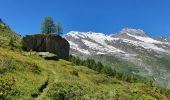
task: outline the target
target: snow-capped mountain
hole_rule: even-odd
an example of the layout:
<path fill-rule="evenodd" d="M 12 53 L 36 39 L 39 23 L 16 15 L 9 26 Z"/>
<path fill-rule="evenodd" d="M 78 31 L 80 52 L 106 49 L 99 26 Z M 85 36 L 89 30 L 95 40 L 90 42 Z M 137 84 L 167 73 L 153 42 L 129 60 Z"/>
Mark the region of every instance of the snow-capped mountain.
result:
<path fill-rule="evenodd" d="M 169 42 L 170 44 L 170 37 L 155 37 L 156 40 L 164 42 Z"/>
<path fill-rule="evenodd" d="M 119 33 L 114 36 L 113 37 L 113 38 L 116 37 L 123 41 L 124 42 L 128 43 L 129 44 L 133 45 L 137 47 L 141 47 L 147 50 L 147 49 L 155 51 L 159 53 L 165 52 L 166 53 L 170 53 L 170 43 L 169 43 L 165 41 L 159 41 L 154 39 L 147 35 L 148 34 L 143 31 L 144 30 L 136 29 L 138 30 L 134 29 L 130 29 L 126 28 L 126 29 L 121 30 Z"/>
<path fill-rule="evenodd" d="M 167 39 L 155 39 L 147 35 L 147 33 L 142 30 L 138 29 L 134 29 L 124 28 L 119 32 L 115 34 L 107 35 L 102 33 L 88 32 L 84 32 L 72 31 L 66 34 L 65 37 L 68 41 L 70 44 L 70 53 L 78 56 L 83 59 L 90 58 L 92 58 L 98 61 L 109 64 L 114 66 L 117 62 L 115 61 L 119 61 L 122 62 L 124 66 L 120 66 L 121 69 L 128 72 L 133 73 L 144 76 L 148 76 L 154 80 L 157 83 L 162 86 L 164 86 L 170 88 L 170 43 Z M 125 69 L 126 62 L 127 62 L 132 63 L 132 64 L 127 66 Z M 157 63 L 160 61 L 161 61 L 169 62 L 165 64 L 161 62 Z M 131 65 L 135 64 L 135 68 L 131 68 Z"/>
<path fill-rule="evenodd" d="M 127 47 L 128 45 L 134 46 L 148 50 L 152 50 L 159 53 L 170 53 L 170 43 L 163 41 L 159 41 L 152 38 L 146 35 L 146 33 L 142 30 L 140 30 L 130 29 L 127 28 L 120 31 L 120 32 L 114 35 L 106 35 L 101 33 L 87 32 L 80 32 L 72 31 L 66 34 L 65 37 L 69 42 L 72 50 L 74 50 L 82 53 L 87 55 L 100 54 L 122 54 L 126 56 L 127 55 L 132 55 L 136 52 L 134 52 L 128 49 L 131 49 Z M 122 48 L 122 46 L 120 45 L 126 46 L 126 48 Z"/>

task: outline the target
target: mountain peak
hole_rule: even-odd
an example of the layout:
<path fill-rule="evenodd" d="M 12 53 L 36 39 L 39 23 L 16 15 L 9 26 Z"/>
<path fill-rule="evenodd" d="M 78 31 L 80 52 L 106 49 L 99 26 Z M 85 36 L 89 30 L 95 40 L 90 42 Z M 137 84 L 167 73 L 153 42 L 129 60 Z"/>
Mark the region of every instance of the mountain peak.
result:
<path fill-rule="evenodd" d="M 118 34 L 118 35 L 122 35 L 127 34 L 138 36 L 147 37 L 146 31 L 145 33 L 143 30 L 139 29 L 125 28 L 123 28 Z"/>
<path fill-rule="evenodd" d="M 70 36 L 76 38 L 89 38 L 87 37 L 92 38 L 96 39 L 94 38 L 101 38 L 99 39 L 103 38 L 108 37 L 108 36 L 102 33 L 90 32 L 83 32 L 75 31 L 71 31 L 69 32 L 64 36 Z"/>

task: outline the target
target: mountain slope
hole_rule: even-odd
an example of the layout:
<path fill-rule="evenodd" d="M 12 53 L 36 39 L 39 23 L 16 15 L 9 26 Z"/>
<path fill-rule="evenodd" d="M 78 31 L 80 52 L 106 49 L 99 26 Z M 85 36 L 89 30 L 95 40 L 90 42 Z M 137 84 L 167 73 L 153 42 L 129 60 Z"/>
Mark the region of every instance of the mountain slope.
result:
<path fill-rule="evenodd" d="M 159 89 L 155 87 L 151 87 L 143 83 L 130 83 L 118 80 L 114 78 L 101 74 L 82 66 L 76 66 L 69 62 L 63 60 L 55 61 L 51 60 L 46 60 L 36 55 L 36 53 L 32 54 L 26 52 L 22 54 L 5 49 L 0 48 L 1 53 L 0 54 L 0 71 L 3 71 L 3 73 L 0 73 L 0 82 L 1 80 L 0 89 L 0 98 L 9 99 L 11 98 L 28 100 L 27 99 L 35 98 L 40 100 L 45 99 L 53 99 L 51 100 L 60 99 L 108 99 L 112 100 L 113 98 L 122 99 L 158 99 L 162 99 L 167 100 L 169 97 L 162 93 Z M 2 63 L 10 61 L 12 63 Z M 44 88 L 40 88 L 45 84 Z M 10 85 L 8 86 L 4 84 Z"/>
<path fill-rule="evenodd" d="M 167 88 L 170 88 L 170 66 L 169 62 L 170 54 L 170 43 L 166 41 L 161 41 L 154 39 L 146 34 L 143 30 L 137 29 L 132 29 L 124 28 L 126 29 L 122 29 L 119 33 L 112 35 L 106 35 L 101 33 L 87 32 L 78 32 L 72 31 L 66 34 L 65 37 L 69 42 L 71 46 L 70 50 L 71 54 L 77 55 L 78 56 L 83 59 L 91 58 L 97 60 L 97 61 L 101 61 L 106 64 L 108 64 L 117 70 L 120 70 L 124 72 L 133 73 L 152 79 L 155 83 Z M 118 63 L 117 61 L 119 61 L 119 65 Z"/>
<path fill-rule="evenodd" d="M 170 37 L 155 37 L 156 40 L 164 42 L 169 42 L 170 44 Z"/>
<path fill-rule="evenodd" d="M 16 33 L 11 30 L 8 26 L 7 27 L 5 23 L 4 25 L 4 23 L 1 19 L 0 22 L 0 47 L 9 48 L 13 48 L 13 50 L 15 46 L 17 48 L 21 46 L 20 42 L 21 40 L 21 36 L 20 36 Z M 12 42 L 14 43 L 11 43 Z"/>

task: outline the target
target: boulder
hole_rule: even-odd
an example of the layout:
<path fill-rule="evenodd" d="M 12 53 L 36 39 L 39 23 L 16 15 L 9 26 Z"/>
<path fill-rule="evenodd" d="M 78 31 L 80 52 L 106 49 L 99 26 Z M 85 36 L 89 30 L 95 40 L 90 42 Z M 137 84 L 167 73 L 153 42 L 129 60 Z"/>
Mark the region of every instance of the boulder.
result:
<path fill-rule="evenodd" d="M 63 59 L 67 60 L 69 57 L 69 50 L 70 46 L 67 40 L 58 35 L 52 35 L 42 34 L 38 34 L 36 35 L 26 35 L 23 39 L 23 43 L 26 50 L 28 51 L 33 50 L 31 51 L 44 52 L 48 52 L 56 54 L 59 59 Z"/>

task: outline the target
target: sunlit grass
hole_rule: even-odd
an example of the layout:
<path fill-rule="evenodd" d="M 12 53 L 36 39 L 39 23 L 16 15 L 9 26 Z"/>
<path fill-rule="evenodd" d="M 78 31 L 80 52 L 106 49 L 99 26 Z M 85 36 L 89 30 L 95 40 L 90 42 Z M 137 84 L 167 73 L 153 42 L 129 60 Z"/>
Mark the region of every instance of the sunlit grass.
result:
<path fill-rule="evenodd" d="M 32 99 L 32 94 L 38 93 L 40 88 L 44 82 L 49 81 L 47 86 L 42 93 L 39 93 L 38 100 L 49 99 L 70 99 L 99 100 L 97 99 L 106 100 L 122 99 L 131 100 L 166 100 L 169 98 L 163 94 L 161 94 L 159 89 L 155 87 L 151 87 L 143 83 L 130 83 L 123 81 L 117 80 L 116 78 L 110 77 L 104 74 L 100 74 L 97 72 L 86 67 L 73 65 L 72 63 L 64 60 L 60 60 L 56 61 L 52 60 L 46 60 L 35 53 L 31 54 L 28 52 L 16 52 L 6 49 L 0 48 L 0 61 L 5 61 L 2 64 L 5 65 L 6 64 L 7 72 L 0 73 L 0 80 L 3 84 L 0 85 L 1 90 L 0 91 L 0 96 L 4 95 L 5 97 L 12 98 L 22 99 L 27 100 Z M 8 84 L 5 88 L 7 91 L 3 91 L 4 84 Z M 10 63 L 4 63 L 6 61 L 12 61 Z M 0 62 L 1 66 L 2 62 Z M 8 71 L 9 69 L 12 71 Z M 4 67 L 0 66 L 2 68 Z"/>

